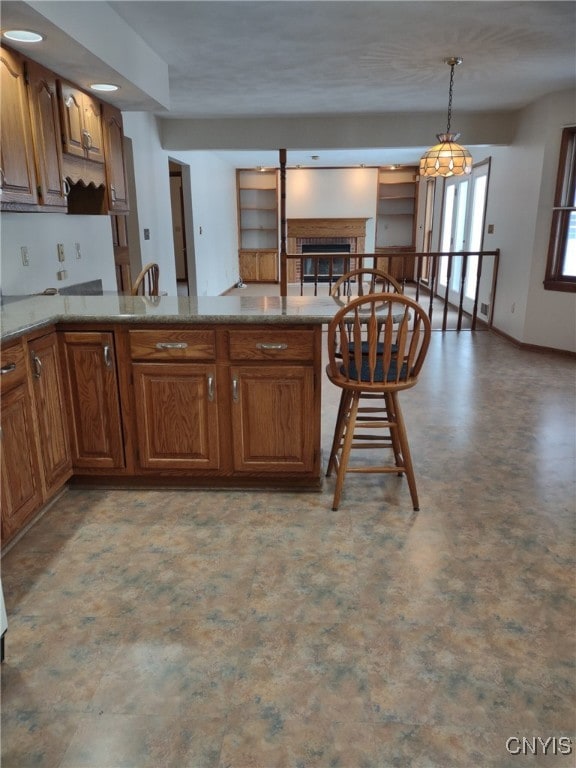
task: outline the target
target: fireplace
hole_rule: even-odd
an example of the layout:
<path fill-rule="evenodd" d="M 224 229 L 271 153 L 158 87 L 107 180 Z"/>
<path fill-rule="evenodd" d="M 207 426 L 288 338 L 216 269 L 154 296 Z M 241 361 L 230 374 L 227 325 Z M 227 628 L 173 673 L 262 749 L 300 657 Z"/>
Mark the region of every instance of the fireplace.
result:
<path fill-rule="evenodd" d="M 349 260 L 344 257 L 338 258 L 331 257 L 317 259 L 313 258 L 305 258 L 303 261 L 303 267 L 304 271 L 303 278 L 303 282 L 331 282 L 337 279 L 349 269 Z M 328 242 L 321 243 L 302 243 L 301 248 L 301 254 L 338 253 L 350 254 L 351 250 L 350 243 Z"/>
<path fill-rule="evenodd" d="M 330 282 L 330 261 L 334 262 L 332 266 L 332 280 L 336 280 L 342 271 L 354 268 L 355 264 L 354 255 L 364 253 L 366 219 L 341 218 L 327 219 L 287 219 L 287 253 L 301 256 L 303 258 L 289 260 L 287 278 L 289 282 L 314 282 Z M 333 253 L 351 254 L 340 259 L 321 259 L 316 276 L 314 272 L 314 262 L 319 263 L 317 259 L 306 259 L 304 254 Z"/>

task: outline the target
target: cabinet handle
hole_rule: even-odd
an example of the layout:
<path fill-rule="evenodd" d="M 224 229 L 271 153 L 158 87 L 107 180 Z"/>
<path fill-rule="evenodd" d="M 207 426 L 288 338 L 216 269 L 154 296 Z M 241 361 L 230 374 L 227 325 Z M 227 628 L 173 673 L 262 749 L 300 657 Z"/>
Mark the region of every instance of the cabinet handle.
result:
<path fill-rule="evenodd" d="M 66 177 L 65 179 L 65 176 L 62 180 L 62 187 L 63 195 L 67 198 L 70 194 L 70 185 Z"/>
<path fill-rule="evenodd" d="M 116 200 L 116 195 L 115 188 L 112 184 L 110 187 L 111 193 L 111 198 L 112 202 L 115 202 Z"/>
<path fill-rule="evenodd" d="M 266 343 L 257 343 L 256 346 L 257 349 L 266 350 L 284 350 L 288 348 L 288 343 Z"/>
<path fill-rule="evenodd" d="M 37 379 L 41 378 L 42 368 L 42 363 L 40 359 L 33 350 L 31 352 L 31 359 L 33 366 L 33 376 Z"/>
<path fill-rule="evenodd" d="M 91 136 L 89 132 L 85 130 L 84 130 L 82 134 L 82 142 L 84 149 L 89 150 L 93 147 L 93 144 Z"/>
<path fill-rule="evenodd" d="M 104 345 L 103 350 L 104 360 L 106 367 L 110 368 L 112 367 L 112 363 L 111 350 L 109 345 Z"/>
<path fill-rule="evenodd" d="M 0 375 L 3 375 L 8 374 L 15 371 L 17 366 L 16 367 L 16 363 L 10 363 L 0 368 Z"/>
<path fill-rule="evenodd" d="M 155 347 L 160 350 L 177 349 L 186 349 L 189 345 L 185 342 L 158 342 Z"/>
<path fill-rule="evenodd" d="M 4 185 L 5 177 L 5 173 L 3 169 L 3 168 L 0 167 L 0 189 L 2 189 Z"/>
<path fill-rule="evenodd" d="M 239 384 L 237 376 L 233 376 L 232 381 L 232 396 L 233 402 L 237 403 L 239 400 Z"/>
<path fill-rule="evenodd" d="M 208 387 L 208 401 L 213 403 L 214 399 L 214 378 L 212 375 L 208 375 L 207 383 Z"/>

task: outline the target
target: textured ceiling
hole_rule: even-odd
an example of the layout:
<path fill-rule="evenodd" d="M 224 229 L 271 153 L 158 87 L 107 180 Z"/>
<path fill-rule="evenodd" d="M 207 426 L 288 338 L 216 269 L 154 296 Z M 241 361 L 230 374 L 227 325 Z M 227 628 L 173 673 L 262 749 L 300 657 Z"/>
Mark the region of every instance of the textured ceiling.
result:
<path fill-rule="evenodd" d="M 110 6 L 169 64 L 171 116 L 199 117 L 313 115 L 407 111 L 437 109 L 439 100 L 447 99 L 449 69 L 442 59 L 458 54 L 465 60 L 455 73 L 455 102 L 460 110 L 509 109 L 521 108 L 543 94 L 575 85 L 576 9 L 575 2 L 361 2 L 293 2 L 111 2 Z"/>

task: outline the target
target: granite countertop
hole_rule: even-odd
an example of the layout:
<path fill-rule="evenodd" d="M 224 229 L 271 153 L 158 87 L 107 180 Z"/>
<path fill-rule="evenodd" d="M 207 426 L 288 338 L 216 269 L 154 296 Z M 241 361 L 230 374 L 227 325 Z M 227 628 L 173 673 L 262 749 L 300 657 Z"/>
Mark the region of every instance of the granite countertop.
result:
<path fill-rule="evenodd" d="M 339 300 L 329 297 L 293 296 L 289 297 L 265 296 L 176 297 L 172 296 L 149 297 L 114 295 L 91 296 L 35 295 L 15 301 L 4 302 L 0 314 L 1 341 L 6 341 L 57 322 L 92 323 L 112 322 L 117 323 L 185 324 L 218 323 L 307 324 L 327 324 L 341 305 Z"/>

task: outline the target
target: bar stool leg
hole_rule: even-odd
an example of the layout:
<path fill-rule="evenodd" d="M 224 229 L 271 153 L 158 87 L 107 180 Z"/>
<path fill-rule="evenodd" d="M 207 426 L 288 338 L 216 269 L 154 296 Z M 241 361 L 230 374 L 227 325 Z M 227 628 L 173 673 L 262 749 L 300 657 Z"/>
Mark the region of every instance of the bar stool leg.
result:
<path fill-rule="evenodd" d="M 386 405 L 387 417 L 390 424 L 389 428 L 392 446 L 396 465 L 399 469 L 398 476 L 401 477 L 404 473 L 404 464 L 402 447 L 396 427 L 397 420 L 395 404 L 391 393 L 385 393 L 384 397 Z"/>
<path fill-rule="evenodd" d="M 334 512 L 338 509 L 345 476 L 349 460 L 353 439 L 359 404 L 360 393 L 354 391 L 347 400 L 349 403 L 349 407 L 343 419 L 343 424 L 345 424 L 345 433 L 339 462 L 332 508 Z"/>
<path fill-rule="evenodd" d="M 395 419 L 398 438 L 401 448 L 404 468 L 408 483 L 414 510 L 419 512 L 419 503 L 414 472 L 404 419 L 398 400 L 397 392 L 390 393 L 395 414 Z"/>
<path fill-rule="evenodd" d="M 351 395 L 350 391 L 346 390 L 342 390 L 335 427 L 332 446 L 326 473 L 326 477 L 330 476 L 335 465 L 338 451 L 341 444 L 344 431 L 346 413 L 348 412 Z"/>

